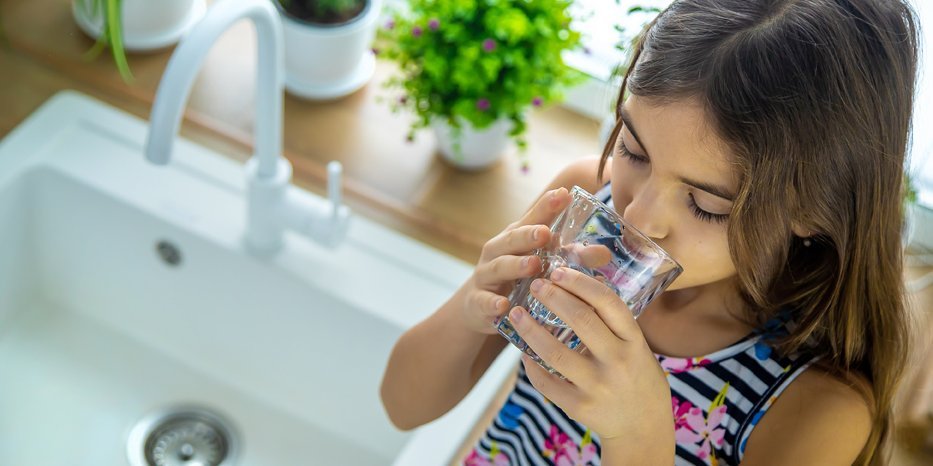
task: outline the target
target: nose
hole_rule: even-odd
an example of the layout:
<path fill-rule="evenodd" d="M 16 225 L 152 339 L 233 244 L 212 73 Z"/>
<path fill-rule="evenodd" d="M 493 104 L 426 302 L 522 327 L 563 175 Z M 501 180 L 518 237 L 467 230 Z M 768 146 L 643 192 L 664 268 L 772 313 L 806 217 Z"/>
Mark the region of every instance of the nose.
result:
<path fill-rule="evenodd" d="M 661 193 L 650 181 L 642 184 L 637 192 L 633 193 L 633 197 L 623 211 L 623 218 L 641 232 L 653 240 L 661 240 L 667 236 L 669 228 L 667 220 L 667 213 L 661 202 L 662 198 Z"/>

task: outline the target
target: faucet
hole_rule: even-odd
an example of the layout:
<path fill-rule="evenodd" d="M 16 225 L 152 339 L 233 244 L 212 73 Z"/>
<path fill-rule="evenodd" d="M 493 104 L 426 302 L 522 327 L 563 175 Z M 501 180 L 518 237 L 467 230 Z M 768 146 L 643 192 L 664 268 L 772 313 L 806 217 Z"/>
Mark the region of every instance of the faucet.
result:
<path fill-rule="evenodd" d="M 284 41 L 281 23 L 276 8 L 267 0 L 220 0 L 212 6 L 202 20 L 194 26 L 182 40 L 171 57 L 158 88 L 150 119 L 150 126 L 145 149 L 146 158 L 156 165 L 166 165 L 170 161 L 174 141 L 193 82 L 209 50 L 219 36 L 239 19 L 248 18 L 255 24 L 258 41 L 257 113 L 254 125 L 254 153 L 245 166 L 248 190 L 246 231 L 244 237 L 247 250 L 259 256 L 270 256 L 281 250 L 285 229 L 294 230 L 329 247 L 337 246 L 346 234 L 351 211 L 341 203 L 341 185 L 342 165 L 334 160 L 328 164 L 328 199 L 324 200 L 291 185 L 292 166 L 282 155 L 282 126 L 284 79 Z"/>

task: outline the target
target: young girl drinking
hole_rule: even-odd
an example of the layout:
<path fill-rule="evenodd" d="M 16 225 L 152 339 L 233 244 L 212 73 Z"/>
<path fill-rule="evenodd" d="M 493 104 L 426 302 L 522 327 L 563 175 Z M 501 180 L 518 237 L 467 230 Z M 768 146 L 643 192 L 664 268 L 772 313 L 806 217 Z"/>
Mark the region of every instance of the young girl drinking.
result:
<path fill-rule="evenodd" d="M 395 346 L 383 380 L 382 398 L 391 421 L 406 430 L 440 417 L 464 397 L 507 343 L 492 325 L 505 312 L 534 351 L 567 379 L 555 377 L 525 357 L 513 391 L 464 463 L 529 465 L 550 464 L 656 465 L 685 464 L 816 465 L 883 464 L 883 446 L 891 433 L 893 397 L 906 361 L 908 331 L 902 282 L 902 182 L 916 72 L 917 36 L 914 14 L 904 0 L 676 0 L 648 26 L 635 50 L 618 100 L 616 125 L 600 159 L 583 159 L 566 168 L 525 216 L 486 243 L 473 276 L 434 314 L 404 334 Z M 548 225 L 569 202 L 568 188 L 576 184 L 595 194 L 672 255 L 685 272 L 635 320 L 623 302 L 600 282 L 565 267 L 534 283 L 533 294 L 578 333 L 589 351 L 580 355 L 561 345 L 521 308 L 509 309 L 507 297 L 516 279 L 535 275 L 542 265 L 531 252 L 549 241 Z"/>

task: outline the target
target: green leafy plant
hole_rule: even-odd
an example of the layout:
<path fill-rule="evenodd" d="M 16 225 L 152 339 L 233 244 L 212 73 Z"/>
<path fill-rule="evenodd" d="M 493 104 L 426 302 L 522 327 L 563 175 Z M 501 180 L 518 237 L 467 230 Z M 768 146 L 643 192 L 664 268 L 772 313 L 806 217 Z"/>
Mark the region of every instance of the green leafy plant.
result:
<path fill-rule="evenodd" d="M 364 10 L 368 0 L 277 0 L 281 5 L 290 15 L 312 22 L 325 24 L 340 23 L 348 21 L 356 17 Z"/>
<path fill-rule="evenodd" d="M 380 56 L 396 61 L 400 73 L 387 81 L 387 87 L 402 93 L 391 101 L 393 110 L 408 109 L 418 116 L 407 135 L 410 141 L 416 131 L 429 126 L 433 119 L 443 119 L 454 129 L 455 149 L 461 125 L 466 122 L 479 129 L 488 127 L 500 118 L 508 118 L 513 124 L 510 134 L 521 148 L 526 147 L 526 112 L 529 107 L 538 107 L 561 98 L 561 89 L 578 81 L 582 75 L 566 65 L 561 56 L 562 52 L 579 47 L 579 33 L 571 29 L 570 0 L 411 0 L 408 9 L 394 11 L 389 21 L 378 33 L 377 49 Z"/>
<path fill-rule="evenodd" d="M 126 55 L 123 42 L 122 9 L 122 0 L 75 0 L 88 18 L 103 17 L 103 25 L 102 32 L 94 45 L 85 55 L 88 60 L 95 59 L 106 47 L 110 47 L 114 61 L 121 76 L 125 82 L 132 82 L 133 78 Z"/>

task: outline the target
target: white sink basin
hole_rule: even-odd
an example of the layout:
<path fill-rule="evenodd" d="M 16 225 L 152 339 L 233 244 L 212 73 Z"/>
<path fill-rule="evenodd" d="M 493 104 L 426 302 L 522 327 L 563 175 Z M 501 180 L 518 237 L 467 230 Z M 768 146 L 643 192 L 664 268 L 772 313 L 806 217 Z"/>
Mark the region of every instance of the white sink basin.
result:
<path fill-rule="evenodd" d="M 470 266 L 362 218 L 353 218 L 346 242 L 332 251 L 294 235 L 287 236 L 284 251 L 266 261 L 248 255 L 240 242 L 245 223 L 244 178 L 240 164 L 183 140 L 178 142 L 173 164 L 163 168 L 146 163 L 141 152 L 147 128 L 143 121 L 74 92 L 59 93 L 0 143 L 0 350 L 0 465 L 129 465 L 126 443 L 132 427 L 147 414 L 180 404 L 207 407 L 232 423 L 239 445 L 236 465 L 439 465 L 448 462 L 518 358 L 518 351 L 505 351 L 471 395 L 445 417 L 411 434 L 397 431 L 389 423 L 379 401 L 378 386 L 391 346 L 402 332 L 439 306 L 469 274 Z M 181 256 L 174 266 L 162 256 Z"/>

